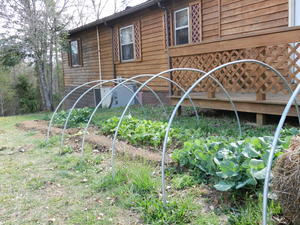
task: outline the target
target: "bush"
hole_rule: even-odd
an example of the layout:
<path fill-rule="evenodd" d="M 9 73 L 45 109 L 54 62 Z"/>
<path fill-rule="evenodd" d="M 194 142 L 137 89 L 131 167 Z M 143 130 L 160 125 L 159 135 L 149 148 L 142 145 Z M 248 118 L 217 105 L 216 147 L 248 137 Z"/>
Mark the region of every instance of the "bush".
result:
<path fill-rule="evenodd" d="M 36 88 L 32 88 L 32 84 L 29 81 L 27 77 L 23 76 L 19 76 L 15 85 L 16 92 L 19 102 L 20 113 L 32 113 L 38 111 L 40 107 L 39 103 L 38 92 Z"/>

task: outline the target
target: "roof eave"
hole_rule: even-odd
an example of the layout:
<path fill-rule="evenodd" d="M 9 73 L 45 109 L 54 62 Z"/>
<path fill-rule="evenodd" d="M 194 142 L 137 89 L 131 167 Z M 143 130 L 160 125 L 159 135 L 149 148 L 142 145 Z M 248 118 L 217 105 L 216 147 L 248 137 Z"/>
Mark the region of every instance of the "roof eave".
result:
<path fill-rule="evenodd" d="M 128 15 L 139 11 L 150 7 L 155 5 L 159 2 L 164 1 L 162 0 L 151 0 L 138 5 L 128 9 L 104 18 L 102 19 L 97 20 L 82 26 L 76 28 L 69 31 L 69 35 L 77 33 L 99 25 L 104 24 Z"/>

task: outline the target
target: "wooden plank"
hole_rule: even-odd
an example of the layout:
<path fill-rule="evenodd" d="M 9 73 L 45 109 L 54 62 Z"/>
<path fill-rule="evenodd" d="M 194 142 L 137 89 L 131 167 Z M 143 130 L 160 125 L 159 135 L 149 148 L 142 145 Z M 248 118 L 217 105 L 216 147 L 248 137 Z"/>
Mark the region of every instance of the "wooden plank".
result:
<path fill-rule="evenodd" d="M 203 42 L 199 44 L 194 44 L 178 46 L 174 46 L 170 47 L 169 51 L 170 57 L 179 56 L 183 56 L 199 54 L 207 53 L 211 52 L 224 51 L 236 49 L 241 49 L 253 47 L 266 46 L 288 43 L 300 42 L 300 26 L 297 27 L 289 28 L 271 29 L 267 32 L 254 32 L 248 35 L 238 35 L 231 37 L 227 38 L 223 38 L 216 41 Z"/>
<path fill-rule="evenodd" d="M 256 113 L 272 115 L 281 115 L 285 106 L 285 104 L 281 103 L 277 103 L 264 101 L 263 103 L 255 101 L 241 101 L 235 100 L 234 103 L 238 111 L 243 112 Z M 191 97 L 195 105 L 204 108 L 222 110 L 227 110 L 231 111 L 233 110 L 231 105 L 228 100 L 215 98 L 209 99 Z M 171 96 L 171 104 L 173 105 L 177 104 L 177 103 L 180 98 L 180 96 Z M 297 116 L 296 111 L 294 106 L 293 106 L 290 111 L 288 115 L 291 116 Z M 191 106 L 189 100 L 185 99 L 182 105 L 185 106 Z"/>
<path fill-rule="evenodd" d="M 244 27 L 247 25 L 253 25 L 262 23 L 268 21 L 272 21 L 277 19 L 286 18 L 288 17 L 288 15 L 287 11 L 280 11 L 282 12 L 271 13 L 273 14 L 268 14 L 261 16 L 257 16 L 252 18 L 248 18 L 244 20 L 241 20 L 234 22 L 223 24 L 222 25 L 222 29 L 226 30 L 227 29 L 231 29 L 239 27 Z M 285 25 L 287 25 L 286 23 Z"/>
<path fill-rule="evenodd" d="M 283 11 L 287 13 L 288 11 L 288 6 L 285 2 L 284 4 L 277 5 L 270 7 L 265 8 L 251 11 L 246 13 L 242 13 L 237 15 L 231 15 L 227 17 L 223 16 L 223 13 L 222 16 L 222 21 L 221 19 L 222 24 L 225 24 L 243 20 L 245 21 L 248 19 L 249 19 L 261 16 L 275 13 L 279 12 L 283 12 Z"/>

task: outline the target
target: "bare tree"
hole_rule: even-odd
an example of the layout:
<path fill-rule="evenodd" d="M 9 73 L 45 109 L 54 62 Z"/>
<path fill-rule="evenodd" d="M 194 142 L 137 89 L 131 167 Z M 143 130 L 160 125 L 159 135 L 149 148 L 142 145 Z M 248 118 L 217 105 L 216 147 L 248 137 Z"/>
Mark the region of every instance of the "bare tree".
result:
<path fill-rule="evenodd" d="M 53 107 L 53 81 L 57 79 L 53 79 L 53 53 L 55 45 L 58 41 L 56 40 L 61 37 L 68 25 L 69 18 L 65 13 L 67 8 L 68 0 L 1 0 L 1 4 L 0 17 L 5 23 L 6 28 L 14 31 L 25 50 L 35 64 L 36 71 L 38 76 L 40 91 L 42 97 L 43 105 L 45 110 L 51 110 Z"/>

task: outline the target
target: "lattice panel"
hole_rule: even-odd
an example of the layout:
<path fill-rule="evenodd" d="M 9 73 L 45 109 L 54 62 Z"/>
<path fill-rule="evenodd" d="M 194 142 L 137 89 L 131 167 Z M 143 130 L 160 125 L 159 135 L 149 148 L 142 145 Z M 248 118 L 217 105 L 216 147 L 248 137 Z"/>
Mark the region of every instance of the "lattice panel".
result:
<path fill-rule="evenodd" d="M 250 48 L 219 52 L 209 53 L 199 55 L 174 57 L 171 60 L 172 68 L 184 67 L 197 68 L 206 71 L 208 71 L 218 66 L 228 62 L 244 59 L 256 59 L 264 62 L 270 65 L 279 71 L 294 89 L 295 83 L 300 80 L 295 76 L 300 73 L 300 43 L 295 44 L 285 44 L 273 46 Z M 237 92 L 257 92 L 266 93 L 270 92 L 275 94 L 280 92 L 287 94 L 288 92 L 282 80 L 271 71 L 260 65 L 252 63 L 244 63 L 227 66 L 214 74 L 214 75 L 224 86 L 228 91 Z M 201 75 L 194 72 L 172 72 L 172 79 L 185 88 L 188 89 Z M 206 79 L 201 84 L 196 87 L 194 91 L 199 92 L 207 92 L 220 91 L 220 89 L 211 79 Z M 179 91 L 176 87 L 172 87 L 173 93 Z"/>
<path fill-rule="evenodd" d="M 119 37 L 119 28 L 117 27 L 116 26 L 113 30 L 113 51 L 114 61 L 115 63 L 119 63 L 120 61 L 120 52 Z"/>
<path fill-rule="evenodd" d="M 135 56 L 136 60 L 141 60 L 142 55 L 141 52 L 141 35 L 140 26 L 140 22 L 138 22 L 134 24 L 134 32 L 135 48 Z"/>
<path fill-rule="evenodd" d="M 192 43 L 196 43 L 201 41 L 202 37 L 201 26 L 201 4 L 199 3 L 195 3 L 190 6 L 191 12 L 191 39 Z"/>
<path fill-rule="evenodd" d="M 164 23 L 164 34 L 165 48 L 168 48 L 169 47 L 171 42 L 170 37 L 171 33 L 170 28 L 170 18 L 171 16 L 169 12 L 167 11 L 165 11 L 164 14 L 164 19 L 163 17 Z"/>

